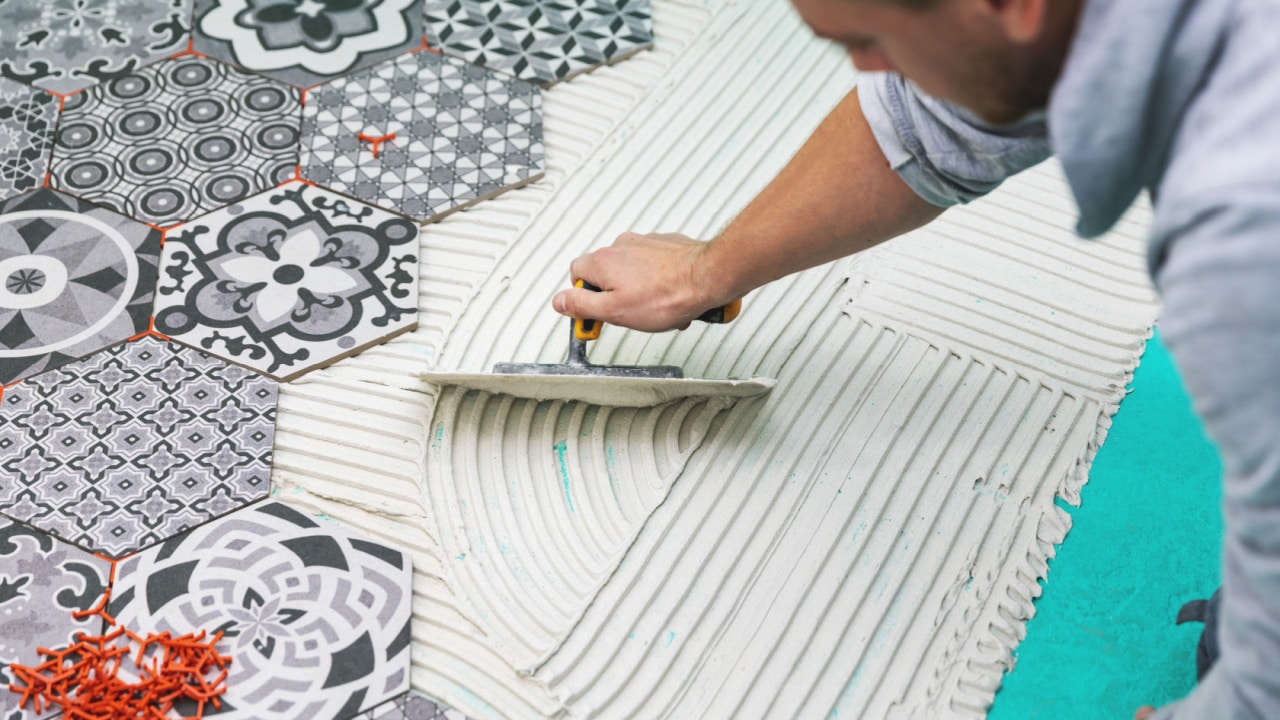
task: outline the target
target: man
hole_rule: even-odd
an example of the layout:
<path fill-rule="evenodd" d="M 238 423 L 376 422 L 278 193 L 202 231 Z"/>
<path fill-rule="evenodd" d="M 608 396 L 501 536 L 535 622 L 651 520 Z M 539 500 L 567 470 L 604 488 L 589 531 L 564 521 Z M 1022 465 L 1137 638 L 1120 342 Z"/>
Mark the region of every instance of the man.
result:
<path fill-rule="evenodd" d="M 1156 210 L 1148 261 L 1164 303 L 1161 330 L 1224 462 L 1224 559 L 1217 662 L 1189 698 L 1160 710 L 1139 708 L 1136 718 L 1280 718 L 1280 3 L 1275 0 L 792 0 L 804 20 L 820 35 L 842 44 L 861 72 L 858 87 L 833 110 L 784 170 L 719 236 L 706 243 L 679 236 L 623 234 L 612 246 L 575 259 L 570 273 L 603 288 L 599 293 L 570 288 L 554 297 L 555 310 L 650 332 L 684 327 L 703 310 L 730 301 L 773 279 L 867 248 L 926 223 L 949 205 L 970 201 L 1053 152 L 1059 154 L 1080 209 L 1079 233 L 1090 238 L 1107 230 L 1142 189 L 1151 192 Z"/>

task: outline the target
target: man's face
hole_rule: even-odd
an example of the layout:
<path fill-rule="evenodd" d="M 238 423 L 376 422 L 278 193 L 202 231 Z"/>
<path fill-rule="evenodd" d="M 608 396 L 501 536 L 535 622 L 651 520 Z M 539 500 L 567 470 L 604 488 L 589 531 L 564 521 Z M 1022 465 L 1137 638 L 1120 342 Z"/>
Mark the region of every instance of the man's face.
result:
<path fill-rule="evenodd" d="M 926 93 L 970 109 L 991 123 L 1009 123 L 1045 105 L 1067 48 L 1054 48 L 1046 55 L 1042 30 L 1030 39 L 1011 24 L 1009 0 L 941 0 L 925 10 L 908 9 L 873 0 L 791 0 L 804 20 L 819 35 L 844 45 L 857 69 L 864 71 L 891 70 L 899 72 Z"/>

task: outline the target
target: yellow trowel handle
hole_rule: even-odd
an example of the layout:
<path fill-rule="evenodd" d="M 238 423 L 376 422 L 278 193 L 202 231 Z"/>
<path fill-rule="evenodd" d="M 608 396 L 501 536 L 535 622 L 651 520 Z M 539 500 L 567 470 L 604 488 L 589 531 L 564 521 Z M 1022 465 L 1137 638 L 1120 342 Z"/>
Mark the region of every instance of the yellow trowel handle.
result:
<path fill-rule="evenodd" d="M 713 324 L 720 324 L 727 323 L 735 319 L 741 312 L 742 300 L 736 299 L 728 304 L 708 310 L 696 318 L 696 320 Z M 573 319 L 573 332 L 576 339 L 583 341 L 589 341 L 598 339 L 604 322 L 593 319 Z M 575 282 L 575 287 L 599 292 L 600 288 L 580 279 Z"/>

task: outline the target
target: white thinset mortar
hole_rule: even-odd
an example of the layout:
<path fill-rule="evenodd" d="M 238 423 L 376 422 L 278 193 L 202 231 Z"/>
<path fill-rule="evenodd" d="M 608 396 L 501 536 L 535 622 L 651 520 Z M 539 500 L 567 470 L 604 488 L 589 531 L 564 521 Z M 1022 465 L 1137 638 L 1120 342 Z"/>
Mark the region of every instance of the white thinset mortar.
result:
<path fill-rule="evenodd" d="M 681 365 L 691 378 L 777 377 L 778 384 L 764 400 L 690 399 L 655 408 L 614 408 L 431 388 L 417 377 L 423 369 L 484 373 L 495 361 L 560 362 L 564 352 L 563 321 L 547 307 L 554 290 L 567 285 L 567 261 L 629 229 L 711 234 L 768 181 L 854 81 L 840 50 L 813 39 L 782 0 L 692 3 L 655 0 L 656 49 L 553 87 L 545 96 L 547 177 L 423 229 L 421 329 L 281 388 L 274 480 L 280 496 L 411 550 L 415 564 L 413 686 L 477 718 L 600 717 L 604 718 L 981 717 L 1011 660 L 1049 557 L 1070 524 L 1054 496 L 1074 501 L 1156 315 L 1143 263 L 1146 211 L 1138 209 L 1101 243 L 1075 240 L 1073 206 L 1056 166 L 1039 167 L 984 200 L 880 249 L 775 283 L 748 297 L 735 323 L 655 336 L 608 328 L 592 350 L 593 363 Z"/>

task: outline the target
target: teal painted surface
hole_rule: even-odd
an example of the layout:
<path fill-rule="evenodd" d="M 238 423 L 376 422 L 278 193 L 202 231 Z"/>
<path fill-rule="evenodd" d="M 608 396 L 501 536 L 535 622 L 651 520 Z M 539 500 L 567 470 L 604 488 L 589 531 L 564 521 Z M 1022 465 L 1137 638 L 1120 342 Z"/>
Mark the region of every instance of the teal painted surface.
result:
<path fill-rule="evenodd" d="M 1070 719 L 1075 720 L 1128 720 L 1140 704 L 1159 705 L 1185 695 L 1194 685 L 1194 652 L 1200 625 L 1174 626 L 1176 611 L 1184 601 L 1208 596 L 1218 584 L 1221 531 L 1220 466 L 1216 451 L 1207 441 L 1165 348 L 1156 339 L 1149 343 L 1131 388 L 1095 461 L 1078 510 L 1062 504 L 1072 515 L 1074 524 L 1051 567 L 1025 641 L 1018 647 L 1016 668 L 1005 677 L 988 720 Z"/>

